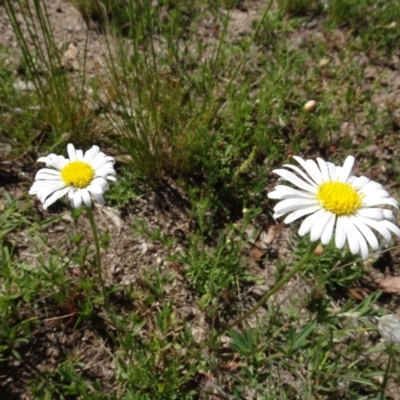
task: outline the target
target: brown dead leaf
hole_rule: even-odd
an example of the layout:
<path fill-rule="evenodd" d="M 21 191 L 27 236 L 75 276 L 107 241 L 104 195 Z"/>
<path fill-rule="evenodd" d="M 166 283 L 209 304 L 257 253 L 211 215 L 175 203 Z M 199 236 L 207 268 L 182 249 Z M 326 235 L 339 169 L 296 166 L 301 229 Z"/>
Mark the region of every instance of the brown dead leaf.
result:
<path fill-rule="evenodd" d="M 272 225 L 265 225 L 264 230 L 260 231 L 259 239 L 261 243 L 261 247 L 264 248 L 268 248 L 272 243 L 275 239 L 277 235 L 277 227 L 278 226 L 270 224 Z"/>
<path fill-rule="evenodd" d="M 400 291 L 400 276 L 397 276 L 393 277 L 388 277 L 384 278 L 381 280 L 376 282 L 377 287 L 386 293 L 399 293 Z"/>
<path fill-rule="evenodd" d="M 264 258 L 270 246 L 275 239 L 277 235 L 277 226 L 270 224 L 265 224 L 264 227 L 257 236 L 255 241 L 250 241 L 251 244 L 250 255 L 254 260 L 259 261 Z"/>
<path fill-rule="evenodd" d="M 227 362 L 222 364 L 222 368 L 231 372 L 234 372 L 240 369 L 240 364 L 238 364 L 235 360 L 231 360 Z"/>
<path fill-rule="evenodd" d="M 359 300 L 357 301 L 362 301 L 369 295 L 371 291 L 369 289 L 363 288 L 357 287 L 359 288 L 351 288 L 347 290 L 348 295 L 354 299 Z"/>
<path fill-rule="evenodd" d="M 175 262 L 171 262 L 169 265 L 172 269 L 179 273 L 181 272 L 183 266 L 179 263 Z"/>
<path fill-rule="evenodd" d="M 265 256 L 267 252 L 265 249 L 261 248 L 261 244 L 259 240 L 257 240 L 252 246 L 250 250 L 250 255 L 255 261 L 259 261 L 263 259 Z"/>

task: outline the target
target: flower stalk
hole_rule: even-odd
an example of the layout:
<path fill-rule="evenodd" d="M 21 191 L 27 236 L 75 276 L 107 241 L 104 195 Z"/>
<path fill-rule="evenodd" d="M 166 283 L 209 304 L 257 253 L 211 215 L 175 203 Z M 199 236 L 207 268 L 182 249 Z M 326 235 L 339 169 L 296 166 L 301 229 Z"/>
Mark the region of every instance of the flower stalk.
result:
<path fill-rule="evenodd" d="M 95 261 L 97 272 L 101 286 L 105 303 L 105 306 L 108 313 L 110 313 L 110 305 L 103 277 L 102 275 L 101 264 L 100 242 L 97 227 L 94 218 L 93 213 L 90 207 L 86 207 L 87 214 L 89 219 L 93 234 L 94 238 L 96 252 L 96 256 Z"/>
<path fill-rule="evenodd" d="M 315 250 L 320 242 L 316 241 L 311 244 L 307 252 L 294 268 L 285 276 L 270 290 L 264 295 L 254 307 L 239 318 L 239 319 L 227 326 L 225 330 L 230 329 L 242 323 L 246 319 L 252 315 L 261 307 L 266 303 L 268 299 L 278 292 L 289 280 L 297 274 L 310 259 L 313 255 Z"/>

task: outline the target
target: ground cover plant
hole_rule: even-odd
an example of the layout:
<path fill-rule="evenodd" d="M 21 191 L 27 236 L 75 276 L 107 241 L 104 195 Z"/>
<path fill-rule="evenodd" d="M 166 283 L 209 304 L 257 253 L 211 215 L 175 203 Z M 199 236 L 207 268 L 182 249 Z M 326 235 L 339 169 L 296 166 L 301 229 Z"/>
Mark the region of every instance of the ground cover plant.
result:
<path fill-rule="evenodd" d="M 360 0 L 211 1 L 205 0 L 76 1 L 5 0 L 0 6 L 0 398 L 11 399 L 400 399 L 399 235 L 397 205 L 399 197 L 400 57 L 400 9 L 395 2 Z M 318 181 L 319 174 L 329 183 L 324 186 Z"/>

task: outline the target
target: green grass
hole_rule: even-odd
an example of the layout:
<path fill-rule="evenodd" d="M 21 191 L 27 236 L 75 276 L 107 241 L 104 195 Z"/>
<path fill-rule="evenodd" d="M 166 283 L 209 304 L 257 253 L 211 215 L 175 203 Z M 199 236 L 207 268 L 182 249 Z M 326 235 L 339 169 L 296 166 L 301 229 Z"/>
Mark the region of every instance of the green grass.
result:
<path fill-rule="evenodd" d="M 62 66 L 62 52 L 50 27 L 50 17 L 41 1 L 4 2 L 22 53 L 16 67 L 6 62 L 10 50 L 0 48 L 0 176 L 9 178 L 0 188 L 0 391 L 15 399 L 23 392 L 36 399 L 115 399 L 190 400 L 216 397 L 231 399 L 394 399 L 393 387 L 399 384 L 399 347 L 380 342 L 373 317 L 396 311 L 398 297 L 371 291 L 362 299 L 351 295 L 371 273 L 366 265 L 346 251 L 327 245 L 322 255 L 313 257 L 295 278 L 250 317 L 235 324 L 273 286 L 288 273 L 308 250 L 311 242 L 296 235 L 298 224 L 283 228 L 272 219 L 272 203 L 266 197 L 277 181 L 272 171 L 296 154 L 306 158 L 320 157 L 341 164 L 348 153 L 356 156 L 359 172 L 398 192 L 399 179 L 398 118 L 391 92 L 399 92 L 391 76 L 400 35 L 396 3 L 349 0 L 321 1 L 287 0 L 256 14 L 259 19 L 248 24 L 246 34 L 236 34 L 230 19 L 245 13 L 239 1 L 127 1 L 72 1 L 88 23 L 93 20 L 104 40 L 104 65 L 90 74 L 85 46 L 78 75 Z M 70 209 L 60 200 L 47 213 L 27 194 L 37 168 L 32 161 L 51 152 L 64 155 L 69 142 L 85 150 L 95 143 L 117 159 L 118 183 L 105 194 L 109 214 L 94 212 L 99 228 L 107 303 L 98 272 L 94 243 L 85 212 Z M 248 237 L 274 226 L 279 233 L 260 260 L 252 254 Z M 16 81 L 31 82 L 35 91 L 17 89 Z M 309 113 L 303 107 L 310 100 L 316 100 L 316 109 Z"/>

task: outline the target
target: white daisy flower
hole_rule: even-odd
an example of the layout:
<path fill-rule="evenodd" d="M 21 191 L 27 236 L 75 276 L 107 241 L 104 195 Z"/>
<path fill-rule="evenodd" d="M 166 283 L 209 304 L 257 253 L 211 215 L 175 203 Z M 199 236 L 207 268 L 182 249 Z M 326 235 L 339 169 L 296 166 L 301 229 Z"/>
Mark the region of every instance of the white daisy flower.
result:
<path fill-rule="evenodd" d="M 292 157 L 298 162 L 303 169 L 293 165 L 284 165 L 285 169 L 279 169 L 272 171 L 285 180 L 295 185 L 298 189 L 278 184 L 273 192 L 268 194 L 269 198 L 282 200 L 274 208 L 274 219 L 288 214 L 283 221 L 288 224 L 302 217 L 307 216 L 302 223 L 299 230 L 300 237 L 310 232 L 310 237 L 312 241 L 320 240 L 322 244 L 329 244 L 335 229 L 335 246 L 341 250 L 347 240 L 350 251 L 354 254 L 359 253 L 364 260 L 368 258 L 369 252 L 368 244 L 375 252 L 379 246 L 375 231 L 379 233 L 389 243 L 392 238 L 392 233 L 400 237 L 400 229 L 396 226 L 393 211 L 378 206 L 388 205 L 398 209 L 398 202 L 388 194 L 379 183 L 372 181 L 365 177 L 356 177 L 350 174 L 355 160 L 353 156 L 348 156 L 341 167 L 317 158 L 317 163 L 312 160 L 305 160 L 297 156 Z"/>
<path fill-rule="evenodd" d="M 36 161 L 46 163 L 47 168 L 40 169 L 35 176 L 35 181 L 29 192 L 32 195 L 37 195 L 38 199 L 43 203 L 43 208 L 46 209 L 57 200 L 66 195 L 71 203 L 72 208 L 80 208 L 83 203 L 87 206 L 91 206 L 91 197 L 97 200 L 100 204 L 104 204 L 103 194 L 109 187 L 107 180 L 117 182 L 114 166 L 115 161 L 113 157 L 107 156 L 102 152 L 100 152 L 98 146 L 94 146 L 84 154 L 82 150 L 76 150 L 72 144 L 68 144 L 67 148 L 69 159 L 62 156 L 51 154 L 46 157 L 41 157 Z"/>

